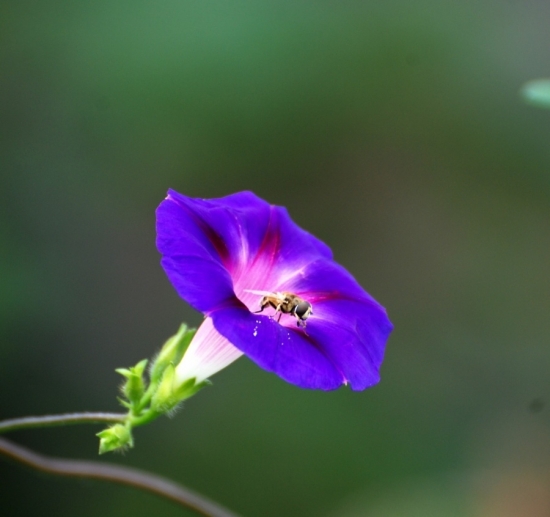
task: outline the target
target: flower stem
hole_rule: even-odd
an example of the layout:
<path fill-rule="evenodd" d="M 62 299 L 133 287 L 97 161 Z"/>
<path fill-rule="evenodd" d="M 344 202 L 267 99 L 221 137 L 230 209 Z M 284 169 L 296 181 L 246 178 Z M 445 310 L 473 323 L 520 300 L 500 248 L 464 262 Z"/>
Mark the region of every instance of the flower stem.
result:
<path fill-rule="evenodd" d="M 0 434 L 21 429 L 36 428 L 87 423 L 95 423 L 108 422 L 110 423 L 123 422 L 127 414 L 96 412 L 83 412 L 81 413 L 73 413 L 57 415 L 49 415 L 37 417 L 26 417 L 0 421 Z"/>
<path fill-rule="evenodd" d="M 15 444 L 8 440 L 0 437 L 0 454 L 40 471 L 63 476 L 96 479 L 113 482 L 144 490 L 169 499 L 206 517 L 237 517 L 235 514 L 180 485 L 160 476 L 132 468 L 115 465 L 89 461 L 60 459 L 41 455 Z"/>
<path fill-rule="evenodd" d="M 144 412 L 138 416 L 130 416 L 130 423 L 132 427 L 137 427 L 149 423 L 157 418 L 163 414 L 158 412 L 151 409 Z"/>

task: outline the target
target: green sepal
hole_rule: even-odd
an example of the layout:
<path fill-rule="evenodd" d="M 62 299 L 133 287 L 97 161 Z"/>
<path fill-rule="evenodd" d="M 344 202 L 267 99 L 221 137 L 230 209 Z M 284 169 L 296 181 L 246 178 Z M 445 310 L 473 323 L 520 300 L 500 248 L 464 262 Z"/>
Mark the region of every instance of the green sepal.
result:
<path fill-rule="evenodd" d="M 117 397 L 117 399 L 121 406 L 125 407 L 127 409 L 132 409 L 133 407 L 133 405 L 120 397 Z"/>
<path fill-rule="evenodd" d="M 148 359 L 144 359 L 139 362 L 134 366 L 129 368 L 121 368 L 115 369 L 116 372 L 123 376 L 127 378 L 134 376 L 142 376 L 147 366 Z"/>
<path fill-rule="evenodd" d="M 110 451 L 123 448 L 133 447 L 133 439 L 131 431 L 128 427 L 122 424 L 116 424 L 96 434 L 100 439 L 99 454 L 103 454 Z"/>
<path fill-rule="evenodd" d="M 160 382 L 152 398 L 151 407 L 156 413 L 163 413 L 173 408 L 177 403 L 174 397 L 175 368 L 173 364 L 169 364 L 165 368 Z"/>
<path fill-rule="evenodd" d="M 170 411 L 183 401 L 191 397 L 204 387 L 211 384 L 210 381 L 206 380 L 200 383 L 196 383 L 196 379 L 192 378 L 187 380 L 179 386 L 176 386 L 176 381 L 175 368 L 172 364 L 165 368 L 164 374 L 155 394 L 153 396 L 151 404 L 151 408 L 158 413 L 165 413 Z"/>
<path fill-rule="evenodd" d="M 188 328 L 186 324 L 182 324 L 175 335 L 169 338 L 163 346 L 151 367 L 150 373 L 151 383 L 159 382 L 163 376 L 165 369 L 170 365 L 176 365 L 180 362 L 197 330 Z"/>
<path fill-rule="evenodd" d="M 132 374 L 130 370 L 128 369 L 123 368 L 122 368 L 115 369 L 115 372 L 118 373 L 126 378 L 129 378 Z"/>
<path fill-rule="evenodd" d="M 194 395 L 203 388 L 212 384 L 209 380 L 205 380 L 200 383 L 196 383 L 196 379 L 194 377 L 180 386 L 176 392 L 176 395 L 180 402 L 189 398 Z"/>

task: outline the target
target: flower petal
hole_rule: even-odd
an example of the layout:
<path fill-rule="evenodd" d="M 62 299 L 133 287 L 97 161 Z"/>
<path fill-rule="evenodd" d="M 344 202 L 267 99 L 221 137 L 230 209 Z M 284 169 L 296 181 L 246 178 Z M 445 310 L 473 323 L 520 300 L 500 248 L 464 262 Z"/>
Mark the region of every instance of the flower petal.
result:
<path fill-rule="evenodd" d="M 252 314 L 244 308 L 230 308 L 213 312 L 212 317 L 215 328 L 232 343 L 261 367 L 268 371 L 275 373 L 286 381 L 304 388 L 328 390 L 336 389 L 345 382 L 345 377 L 312 339 L 305 334 L 302 329 L 295 329 L 281 325 L 271 318 L 267 316 Z"/>
<path fill-rule="evenodd" d="M 163 256 L 161 263 L 170 281 L 178 293 L 182 297 L 196 309 L 202 312 L 207 312 L 210 308 L 222 305 L 234 296 L 231 276 L 223 264 L 215 248 L 215 243 L 209 239 L 185 209 L 178 203 L 174 202 L 171 198 L 166 198 L 157 209 L 157 247 Z"/>

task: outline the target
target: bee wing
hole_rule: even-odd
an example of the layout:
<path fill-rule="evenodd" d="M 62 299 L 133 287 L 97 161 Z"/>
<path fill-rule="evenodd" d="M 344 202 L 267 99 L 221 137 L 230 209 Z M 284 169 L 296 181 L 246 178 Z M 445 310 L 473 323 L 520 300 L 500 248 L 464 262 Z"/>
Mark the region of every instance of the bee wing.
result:
<path fill-rule="evenodd" d="M 248 289 L 244 289 L 244 291 L 249 293 L 261 296 L 273 296 L 275 293 L 269 291 L 257 290 Z"/>

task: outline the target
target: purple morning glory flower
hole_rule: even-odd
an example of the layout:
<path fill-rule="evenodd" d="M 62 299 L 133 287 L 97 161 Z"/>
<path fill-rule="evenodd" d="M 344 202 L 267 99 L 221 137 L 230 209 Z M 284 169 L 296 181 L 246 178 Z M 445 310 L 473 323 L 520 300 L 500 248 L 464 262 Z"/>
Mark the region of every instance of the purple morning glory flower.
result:
<path fill-rule="evenodd" d="M 383 307 L 364 291 L 350 274 L 334 261 L 328 246 L 296 225 L 290 218 L 285 208 L 271 205 L 251 192 L 241 192 L 218 199 L 190 198 L 171 190 L 157 210 L 157 246 L 162 256 L 162 267 L 180 296 L 207 317 L 175 372 L 180 380 L 196 377 L 199 383 L 244 353 L 261 367 L 302 388 L 330 390 L 348 382 L 353 390 L 362 390 L 377 383 L 385 346 L 392 327 Z M 258 313 L 264 293 L 292 293 L 311 305 L 312 314 L 302 322 L 297 314 L 281 312 L 270 306 Z"/>

